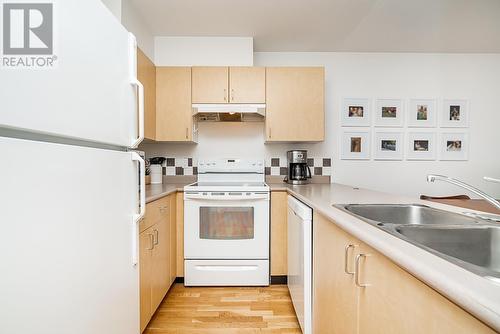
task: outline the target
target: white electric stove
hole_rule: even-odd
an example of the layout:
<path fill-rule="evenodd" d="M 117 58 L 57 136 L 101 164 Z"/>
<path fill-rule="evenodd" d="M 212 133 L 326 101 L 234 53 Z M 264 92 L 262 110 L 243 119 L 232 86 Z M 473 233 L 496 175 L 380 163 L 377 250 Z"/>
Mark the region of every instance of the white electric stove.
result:
<path fill-rule="evenodd" d="M 258 286 L 269 285 L 269 209 L 270 189 L 265 183 L 264 162 L 260 160 L 228 159 L 218 159 L 214 160 L 201 160 L 198 164 L 198 182 L 184 187 L 184 236 L 185 286 Z"/>

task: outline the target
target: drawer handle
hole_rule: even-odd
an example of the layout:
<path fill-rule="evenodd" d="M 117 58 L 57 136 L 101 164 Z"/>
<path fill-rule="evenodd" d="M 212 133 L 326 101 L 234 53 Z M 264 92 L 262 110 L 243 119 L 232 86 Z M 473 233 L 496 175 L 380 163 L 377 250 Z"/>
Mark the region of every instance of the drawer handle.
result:
<path fill-rule="evenodd" d="M 355 271 L 349 271 L 348 267 L 349 259 L 349 251 L 351 248 L 354 249 L 356 245 L 350 244 L 345 247 L 344 266 L 344 270 L 346 274 L 353 275 L 355 274 Z"/>
<path fill-rule="evenodd" d="M 154 246 L 154 235 L 150 233 L 148 234 L 150 238 L 150 248 L 149 246 L 148 250 L 153 250 Z"/>
<path fill-rule="evenodd" d="M 154 245 L 158 245 L 159 241 L 159 237 L 158 230 L 154 229 L 156 230 L 153 231 L 154 235 L 153 241 Z"/>
<path fill-rule="evenodd" d="M 369 284 L 361 283 L 360 280 L 360 264 L 361 258 L 365 258 L 370 255 L 362 254 L 360 254 L 356 256 L 355 263 L 355 283 L 358 287 L 363 288 L 364 288 L 370 285 Z"/>

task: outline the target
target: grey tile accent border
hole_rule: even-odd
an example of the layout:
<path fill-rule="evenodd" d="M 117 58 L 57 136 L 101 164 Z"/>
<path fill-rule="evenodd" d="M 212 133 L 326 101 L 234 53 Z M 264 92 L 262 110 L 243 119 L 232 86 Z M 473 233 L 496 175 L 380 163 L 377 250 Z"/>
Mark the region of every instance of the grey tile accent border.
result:
<path fill-rule="evenodd" d="M 196 158 L 190 157 L 177 158 L 171 157 L 166 157 L 166 161 L 164 164 L 162 172 L 164 176 L 185 175 L 198 175 L 197 162 Z M 307 165 L 310 167 L 312 176 L 313 175 L 327 176 L 332 175 L 333 170 L 332 167 L 332 158 L 317 158 L 311 157 L 307 159 Z M 267 158 L 265 162 L 265 175 L 280 176 L 284 176 L 288 174 L 287 158 L 275 158 Z"/>

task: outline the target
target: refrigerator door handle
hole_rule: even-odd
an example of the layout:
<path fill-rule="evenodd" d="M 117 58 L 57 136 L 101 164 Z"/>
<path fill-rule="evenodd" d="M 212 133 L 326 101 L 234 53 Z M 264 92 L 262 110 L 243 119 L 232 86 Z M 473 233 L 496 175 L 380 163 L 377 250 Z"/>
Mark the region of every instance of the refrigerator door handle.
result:
<path fill-rule="evenodd" d="M 129 52 L 130 52 L 129 56 L 131 60 L 131 84 L 135 87 L 137 99 L 138 111 L 138 138 L 134 139 L 130 147 L 131 148 L 137 148 L 140 143 L 144 140 L 144 87 L 137 77 L 137 41 L 135 37 L 132 33 L 129 33 Z"/>
<path fill-rule="evenodd" d="M 139 213 L 135 213 L 133 216 L 132 239 L 132 264 L 133 266 L 137 265 L 138 261 L 138 241 L 139 235 L 138 231 L 139 223 L 145 215 L 146 205 L 145 175 L 145 162 L 137 152 L 131 152 L 133 161 L 137 161 L 139 163 L 140 177 L 140 206 Z"/>

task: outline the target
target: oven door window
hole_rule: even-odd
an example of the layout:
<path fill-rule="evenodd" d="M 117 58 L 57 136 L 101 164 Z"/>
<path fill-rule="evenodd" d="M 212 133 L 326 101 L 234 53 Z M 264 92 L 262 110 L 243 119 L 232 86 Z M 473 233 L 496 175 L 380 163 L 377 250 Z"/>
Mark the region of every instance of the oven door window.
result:
<path fill-rule="evenodd" d="M 254 207 L 200 207 L 200 218 L 199 222 L 200 228 L 200 238 L 203 239 L 226 240 L 231 240 L 254 239 Z"/>

